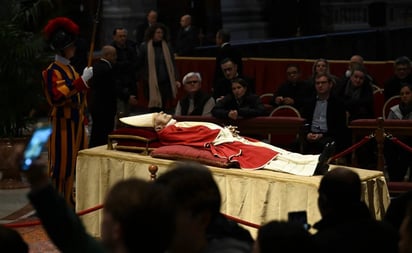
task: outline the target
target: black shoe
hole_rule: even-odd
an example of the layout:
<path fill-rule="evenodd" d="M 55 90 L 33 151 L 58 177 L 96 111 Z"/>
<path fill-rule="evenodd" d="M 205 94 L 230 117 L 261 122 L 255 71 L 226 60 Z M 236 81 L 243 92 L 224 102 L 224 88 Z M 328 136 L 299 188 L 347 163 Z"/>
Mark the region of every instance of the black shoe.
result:
<path fill-rule="evenodd" d="M 329 159 L 335 152 L 335 142 L 331 142 L 326 144 L 322 152 L 319 157 L 317 166 L 316 167 L 314 174 L 317 175 L 323 175 L 327 173 L 329 168 L 329 164 L 328 163 Z"/>

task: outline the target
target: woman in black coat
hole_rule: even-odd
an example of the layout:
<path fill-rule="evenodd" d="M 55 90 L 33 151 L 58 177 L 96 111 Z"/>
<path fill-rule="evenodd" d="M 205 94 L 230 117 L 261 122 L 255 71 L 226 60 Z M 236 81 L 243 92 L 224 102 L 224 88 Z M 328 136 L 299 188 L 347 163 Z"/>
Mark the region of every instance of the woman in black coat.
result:
<path fill-rule="evenodd" d="M 248 88 L 248 83 L 242 79 L 236 78 L 231 81 L 232 85 L 232 94 L 227 95 L 222 99 L 217 102 L 215 106 L 212 110 L 212 115 L 217 118 L 226 119 L 230 119 L 235 120 L 239 118 L 248 118 L 260 116 L 265 116 L 265 108 L 258 95 L 251 93 Z"/>

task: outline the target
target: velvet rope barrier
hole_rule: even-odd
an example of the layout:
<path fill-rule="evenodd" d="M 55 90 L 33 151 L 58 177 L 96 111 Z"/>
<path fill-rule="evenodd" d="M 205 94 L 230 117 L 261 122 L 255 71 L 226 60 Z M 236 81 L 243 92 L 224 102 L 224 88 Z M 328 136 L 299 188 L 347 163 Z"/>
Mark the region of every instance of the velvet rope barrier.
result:
<path fill-rule="evenodd" d="M 331 161 L 339 158 L 352 152 L 361 146 L 369 141 L 375 137 L 372 135 L 368 135 L 370 136 L 365 136 L 362 140 L 356 143 L 347 149 L 337 154 L 331 158 Z M 15 223 L 11 224 L 4 224 L 4 226 L 12 228 L 25 227 L 39 225 L 42 223 L 38 220 L 35 220 L 35 221 Z M 258 229 L 260 228 L 260 225 L 249 222 L 229 215 L 224 214 L 225 217 L 233 221 L 243 225 Z M 76 214 L 80 216 L 81 216 L 92 212 L 100 209 L 104 206 L 101 204 L 94 207 L 80 211 Z M 393 136 L 392 139 L 396 139 L 397 140 L 391 140 L 393 141 L 397 141 L 399 145 L 406 146 L 410 152 L 412 152 L 412 148 L 401 142 L 395 138 Z"/>
<path fill-rule="evenodd" d="M 22 222 L 10 224 L 4 224 L 4 226 L 11 228 L 16 228 L 34 226 L 39 225 L 41 224 L 40 220 L 34 220 L 36 221 Z M 229 215 L 223 214 L 225 217 L 233 221 L 243 225 L 258 229 L 260 228 L 260 225 L 255 224 Z M 93 212 L 102 208 L 103 208 L 103 204 L 101 204 L 94 207 L 83 210 L 78 212 L 77 215 L 80 216 Z"/>
<path fill-rule="evenodd" d="M 412 153 L 412 148 L 398 139 L 398 138 L 391 136 L 385 136 L 394 143 L 400 146 L 404 149 L 407 150 L 407 151 Z"/>
<path fill-rule="evenodd" d="M 260 228 L 260 225 L 256 224 L 246 221 L 243 220 L 239 218 L 235 217 L 225 214 L 223 214 L 225 217 L 237 223 L 247 226 L 258 229 Z"/>
<path fill-rule="evenodd" d="M 364 137 L 360 141 L 354 144 L 345 150 L 333 156 L 330 160 L 331 161 L 335 160 L 348 154 L 351 153 L 361 146 L 368 142 L 369 141 L 374 137 L 373 135 L 369 135 Z"/>
<path fill-rule="evenodd" d="M 37 220 L 25 222 L 21 222 L 9 224 L 2 224 L 5 226 L 11 228 L 27 227 L 32 226 L 40 225 L 41 223 L 41 221 L 37 219 Z M 80 211 L 76 214 L 79 216 L 80 216 L 93 212 L 102 208 L 103 208 L 103 205 L 101 204 L 94 207 Z"/>

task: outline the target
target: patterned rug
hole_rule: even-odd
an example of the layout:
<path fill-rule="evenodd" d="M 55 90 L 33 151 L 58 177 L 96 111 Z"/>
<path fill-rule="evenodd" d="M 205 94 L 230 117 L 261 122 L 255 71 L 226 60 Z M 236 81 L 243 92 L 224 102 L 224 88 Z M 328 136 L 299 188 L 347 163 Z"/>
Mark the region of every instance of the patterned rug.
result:
<path fill-rule="evenodd" d="M 16 229 L 22 236 L 25 241 L 29 245 L 30 253 L 56 253 L 60 252 L 52 243 L 48 237 L 46 232 L 44 230 L 41 225 L 37 225 L 35 226 L 16 228 Z M 30 218 L 19 222 L 31 221 L 34 220 L 38 220 L 35 218 Z"/>

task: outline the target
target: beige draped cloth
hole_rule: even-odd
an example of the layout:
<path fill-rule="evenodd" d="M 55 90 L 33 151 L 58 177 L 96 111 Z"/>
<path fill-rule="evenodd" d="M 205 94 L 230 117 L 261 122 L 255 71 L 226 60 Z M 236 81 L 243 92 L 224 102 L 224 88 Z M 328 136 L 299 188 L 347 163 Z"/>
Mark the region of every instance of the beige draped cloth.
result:
<path fill-rule="evenodd" d="M 257 224 L 263 224 L 271 220 L 287 220 L 289 211 L 307 210 L 309 224 L 313 224 L 320 220 L 321 216 L 317 205 L 318 187 L 322 176 L 299 176 L 265 169 L 257 170 L 224 169 L 211 166 L 206 166 L 211 170 L 221 193 L 222 199 L 221 212 Z M 80 151 L 77 157 L 76 184 L 76 210 L 81 211 L 103 203 L 106 194 L 110 187 L 120 180 L 133 177 L 149 180 L 150 176 L 148 169 L 153 164 L 158 166 L 157 177 L 166 172 L 174 161 L 172 160 L 154 158 L 132 152 L 123 152 L 109 149 L 108 151 L 106 145 Z M 348 167 L 358 173 L 362 182 L 362 198 L 368 206 L 372 216 L 378 220 L 382 219 L 389 204 L 390 200 L 384 175 L 381 171 L 371 170 L 365 170 Z M 102 219 L 102 209 L 81 217 L 87 230 L 92 236 L 100 237 L 100 226 Z M 331 169 L 339 166 L 331 165 Z"/>
<path fill-rule="evenodd" d="M 155 59 L 155 55 L 153 45 L 153 40 L 149 40 L 147 44 L 148 64 L 149 98 L 148 108 L 157 107 L 162 108 L 162 100 L 161 95 L 158 84 L 156 68 Z M 172 90 L 173 98 L 176 98 L 177 91 L 176 84 L 175 72 L 169 48 L 166 42 L 162 40 L 162 49 L 163 53 Z"/>

